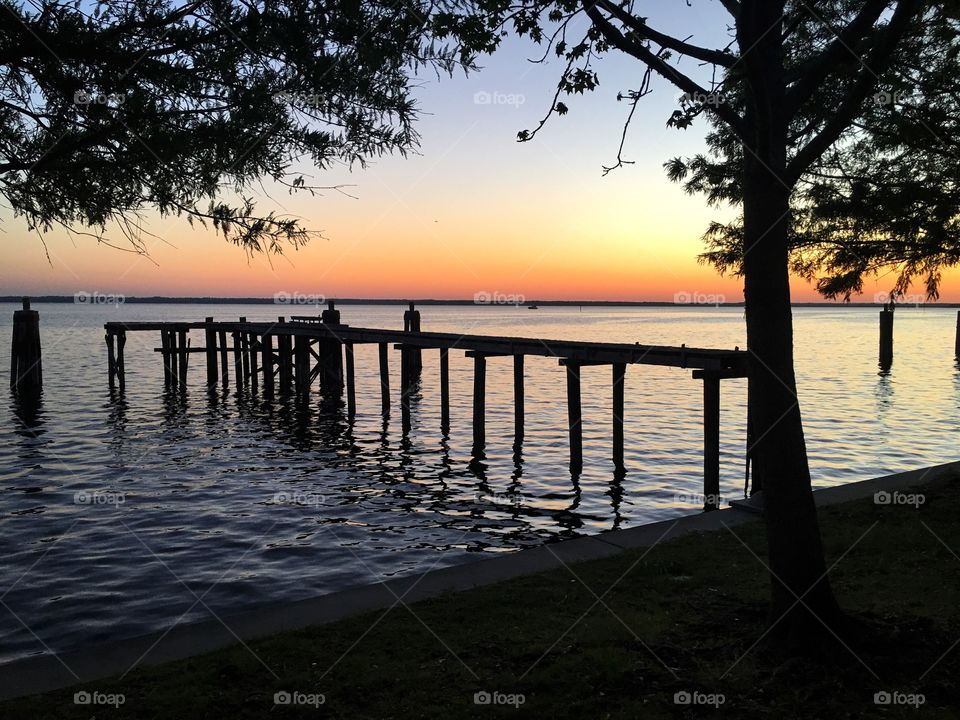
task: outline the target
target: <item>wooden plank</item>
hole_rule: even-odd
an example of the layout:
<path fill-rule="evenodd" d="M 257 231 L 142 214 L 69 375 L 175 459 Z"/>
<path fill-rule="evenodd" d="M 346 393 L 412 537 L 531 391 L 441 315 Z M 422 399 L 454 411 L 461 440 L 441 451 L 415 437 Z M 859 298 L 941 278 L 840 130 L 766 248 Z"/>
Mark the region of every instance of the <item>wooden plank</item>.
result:
<path fill-rule="evenodd" d="M 220 358 L 222 387 L 227 388 L 229 383 L 228 370 L 228 352 L 225 329 L 218 331 Z"/>
<path fill-rule="evenodd" d="M 115 389 L 116 385 L 116 367 L 115 350 L 114 346 L 115 342 L 115 336 L 111 333 L 105 333 L 105 341 L 107 346 L 108 362 L 108 385 L 111 390 Z M 17 370 L 15 366 L 11 373 L 11 384 L 16 384 Z M 17 351 L 15 347 L 13 355 L 16 359 Z"/>
<path fill-rule="evenodd" d="M 272 345 L 272 336 L 269 334 L 264 334 L 261 339 L 261 352 L 263 372 L 263 390 L 266 396 L 272 395 L 274 390 L 274 363 Z"/>
<path fill-rule="evenodd" d="M 182 328 L 178 330 L 178 379 L 181 391 L 185 389 L 187 383 L 188 353 L 184 352 L 188 347 L 187 330 Z"/>

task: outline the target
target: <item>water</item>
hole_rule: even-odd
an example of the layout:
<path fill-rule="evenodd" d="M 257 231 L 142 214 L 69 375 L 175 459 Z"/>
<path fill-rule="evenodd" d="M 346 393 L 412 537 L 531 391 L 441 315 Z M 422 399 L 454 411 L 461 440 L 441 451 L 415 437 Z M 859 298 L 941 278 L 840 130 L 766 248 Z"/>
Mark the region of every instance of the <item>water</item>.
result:
<path fill-rule="evenodd" d="M 686 369 L 628 366 L 625 393 L 625 474 L 617 474 L 610 458 L 610 367 L 583 368 L 584 469 L 578 478 L 568 472 L 564 370 L 553 359 L 529 357 L 526 362 L 526 437 L 520 454 L 513 451 L 512 361 L 488 360 L 487 453 L 481 462 L 471 458 L 472 361 L 457 352 L 450 355 L 450 436 L 440 435 L 438 352 L 425 351 L 422 387 L 413 401 L 412 429 L 404 439 L 397 406 L 388 424 L 381 420 L 376 345 L 356 346 L 357 416 L 352 425 L 342 416 L 227 391 L 206 395 L 202 355 L 193 356 L 187 402 L 163 393 L 158 333 L 131 333 L 127 339 L 127 395 L 112 400 L 107 390 L 102 324 L 109 320 L 273 319 L 292 308 L 267 305 L 40 305 L 45 385 L 40 409 L 28 417 L 10 396 L 0 406 L 0 555 L 0 660 L 168 628 L 171 624 L 226 614 L 268 602 L 301 598 L 384 578 L 472 560 L 567 537 L 635 525 L 695 511 L 699 506 L 683 496 L 702 492 L 702 390 Z M 824 486 L 956 459 L 960 379 L 953 355 L 956 310 L 926 307 L 897 310 L 895 366 L 887 377 L 877 374 L 877 309 L 805 308 L 795 310 L 799 391 L 816 486 Z M 746 345 L 741 308 L 544 308 L 423 306 L 423 330 L 726 348 Z M 729 380 L 722 383 L 721 488 L 727 499 L 743 493 L 745 380 Z M 342 306 L 343 320 L 353 326 L 401 328 L 402 306 Z M 9 337 L 13 305 L 0 305 L 2 336 Z M 399 388 L 399 353 L 393 353 L 391 388 Z"/>

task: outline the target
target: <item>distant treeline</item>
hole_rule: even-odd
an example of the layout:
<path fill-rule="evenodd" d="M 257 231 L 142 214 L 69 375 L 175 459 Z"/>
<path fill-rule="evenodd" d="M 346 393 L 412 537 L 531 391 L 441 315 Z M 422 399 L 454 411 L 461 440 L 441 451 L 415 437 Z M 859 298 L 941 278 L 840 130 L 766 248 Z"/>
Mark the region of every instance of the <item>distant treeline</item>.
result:
<path fill-rule="evenodd" d="M 666 301 L 543 300 L 526 300 L 517 307 L 538 306 L 574 307 L 580 306 L 593 307 L 743 307 L 744 302 L 702 303 L 678 303 Z M 124 304 L 246 304 L 285 305 L 308 307 L 315 303 L 278 302 L 274 297 L 177 297 L 155 296 L 122 296 Z M 339 305 L 402 305 L 412 302 L 418 305 L 479 306 L 484 305 L 505 306 L 509 303 L 481 303 L 468 299 L 394 299 L 372 298 L 328 298 Z M 884 303 L 868 302 L 794 302 L 793 307 L 883 307 Z M 76 298 L 71 295 L 30 296 L 31 303 L 74 303 Z M 20 303 L 23 297 L 19 295 L 0 296 L 1 303 Z M 960 303 L 922 303 L 931 306 L 946 308 L 960 308 Z M 914 303 L 902 303 L 899 307 L 908 307 Z"/>

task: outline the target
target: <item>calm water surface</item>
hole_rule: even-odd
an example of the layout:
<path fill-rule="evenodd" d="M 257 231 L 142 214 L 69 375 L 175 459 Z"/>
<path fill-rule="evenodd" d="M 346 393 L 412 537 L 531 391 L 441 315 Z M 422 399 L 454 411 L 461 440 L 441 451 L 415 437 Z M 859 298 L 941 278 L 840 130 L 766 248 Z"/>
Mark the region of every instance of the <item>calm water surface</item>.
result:
<path fill-rule="evenodd" d="M 512 363 L 506 358 L 488 360 L 487 449 L 483 459 L 471 457 L 472 360 L 450 353 L 451 429 L 447 438 L 440 433 L 438 352 L 427 350 L 408 437 L 400 433 L 398 406 L 387 423 L 381 417 L 376 345 L 356 346 L 357 416 L 351 424 L 342 413 L 263 400 L 256 393 L 205 392 L 202 355 L 193 356 L 187 400 L 164 393 L 155 333 L 131 333 L 127 343 L 127 392 L 112 399 L 107 390 L 102 324 L 109 320 L 274 319 L 281 314 L 308 314 L 312 308 L 259 305 L 40 305 L 45 385 L 39 410 L 29 412 L 8 395 L 0 405 L 0 555 L 0 661 L 114 637 L 138 634 L 278 600 L 290 600 L 569 537 L 631 526 L 698 510 L 684 495 L 702 492 L 701 385 L 684 369 L 628 366 L 625 394 L 626 473 L 616 473 L 610 460 L 610 367 L 583 368 L 584 470 L 572 478 L 568 468 L 564 374 L 554 359 L 526 359 L 526 437 L 518 453 L 513 448 Z M 795 310 L 798 380 L 815 485 L 824 486 L 956 459 L 960 379 L 953 355 L 956 309 L 898 309 L 895 364 L 889 376 L 877 374 L 877 309 L 805 308 Z M 726 348 L 746 345 L 741 308 L 543 308 L 423 306 L 423 330 Z M 724 381 L 721 447 L 722 492 L 728 499 L 743 493 L 745 380 Z M 402 306 L 342 306 L 343 322 L 357 326 L 402 328 Z M 14 305 L 0 305 L 0 336 L 8 338 Z M 391 363 L 391 388 L 399 388 L 399 357 Z M 77 503 L 78 492 L 99 502 Z"/>

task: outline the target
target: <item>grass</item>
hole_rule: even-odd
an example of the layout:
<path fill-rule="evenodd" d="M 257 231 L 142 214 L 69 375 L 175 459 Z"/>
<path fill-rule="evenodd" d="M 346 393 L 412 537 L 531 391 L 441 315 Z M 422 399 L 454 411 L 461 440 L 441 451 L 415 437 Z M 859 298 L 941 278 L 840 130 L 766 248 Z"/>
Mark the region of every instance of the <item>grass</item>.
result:
<path fill-rule="evenodd" d="M 838 645 L 828 659 L 784 659 L 762 640 L 768 624 L 764 534 L 761 522 L 683 538 L 654 547 L 470 591 L 273 637 L 238 647 L 82 686 L 84 690 L 124 694 L 119 708 L 74 705 L 74 688 L 0 704 L 1 718 L 208 718 L 369 717 L 484 718 L 512 716 L 602 718 L 694 718 L 723 715 L 740 718 L 957 718 L 960 712 L 960 550 L 960 478 L 915 490 L 926 497 L 923 505 L 877 505 L 868 499 L 822 509 L 820 516 L 832 584 L 842 608 L 879 628 L 884 641 L 847 649 Z M 274 694 L 281 691 L 324 695 L 320 707 L 274 705 Z M 924 705 L 876 705 L 873 696 L 882 691 L 924 695 Z M 475 705 L 474 695 L 482 691 L 524 695 L 520 705 Z M 722 703 L 720 707 L 676 704 L 674 695 L 685 692 Z"/>

